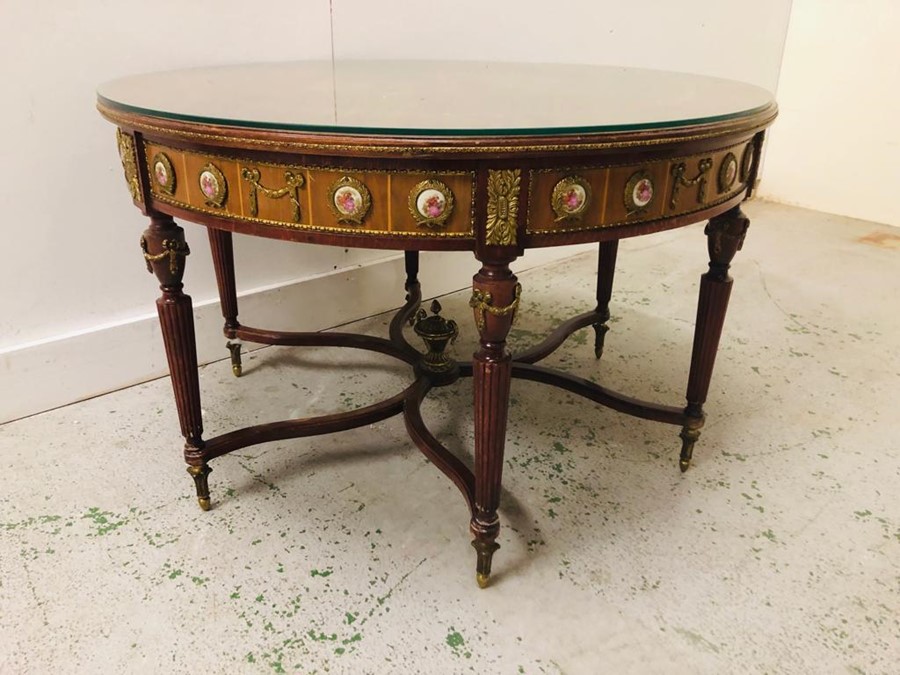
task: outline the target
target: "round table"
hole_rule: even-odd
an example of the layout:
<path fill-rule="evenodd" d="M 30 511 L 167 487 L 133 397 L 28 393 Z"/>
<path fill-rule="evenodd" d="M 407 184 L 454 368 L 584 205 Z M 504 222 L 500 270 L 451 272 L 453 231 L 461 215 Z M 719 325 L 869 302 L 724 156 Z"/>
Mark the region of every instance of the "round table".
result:
<path fill-rule="evenodd" d="M 411 439 L 459 488 L 470 508 L 478 585 L 487 585 L 499 530 L 498 509 L 511 376 L 554 385 L 626 414 L 681 427 L 680 469 L 687 470 L 705 416 L 703 411 L 732 284 L 728 265 L 742 244 L 749 222 L 738 206 L 754 189 L 765 130 L 778 111 L 770 93 L 754 86 L 715 78 L 618 67 L 533 64 L 371 61 L 268 64 L 187 70 L 128 77 L 99 87 L 99 112 L 117 126 L 118 148 L 131 198 L 151 221 L 140 241 L 147 267 L 160 280 L 159 314 L 188 464 L 202 509 L 209 509 L 209 461 L 252 444 L 351 429 L 402 413 Z M 234 374 L 241 375 L 241 340 L 274 345 L 351 347 L 385 353 L 411 364 L 416 378 L 406 390 L 384 401 L 350 412 L 258 425 L 205 439 L 203 433 L 191 299 L 181 285 L 189 245 L 173 216 L 200 224 L 208 229 Z M 685 226 L 705 219 L 710 268 L 703 273 L 685 406 L 662 405 L 629 398 L 580 377 L 535 364 L 555 350 L 576 330 L 593 325 L 596 357 L 602 355 L 619 239 Z M 238 321 L 232 232 L 297 242 L 406 251 L 406 302 L 391 321 L 388 338 L 332 332 L 285 332 L 247 326 Z M 561 324 L 537 346 L 511 356 L 504 345 L 524 291 L 508 266 L 527 248 L 599 242 L 597 306 Z M 444 352 L 458 330 L 434 302 L 426 313 L 417 276 L 420 250 L 472 250 L 479 263 L 470 302 L 481 343 L 471 362 L 457 363 Z M 474 377 L 474 467 L 467 466 L 427 431 L 419 407 L 431 387 L 449 385 L 462 376 Z M 422 340 L 423 352 L 406 339 L 407 324 Z"/>

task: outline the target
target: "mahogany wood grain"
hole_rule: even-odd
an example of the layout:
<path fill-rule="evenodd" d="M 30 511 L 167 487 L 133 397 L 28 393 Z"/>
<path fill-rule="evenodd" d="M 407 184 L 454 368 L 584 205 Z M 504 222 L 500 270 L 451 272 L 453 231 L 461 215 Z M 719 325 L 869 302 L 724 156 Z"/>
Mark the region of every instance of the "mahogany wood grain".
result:
<path fill-rule="evenodd" d="M 661 405 L 625 396 L 583 378 L 556 370 L 514 361 L 512 365 L 512 377 L 552 385 L 588 399 L 612 409 L 639 418 L 681 426 L 685 421 L 685 414 L 683 409 L 679 407 Z"/>
<path fill-rule="evenodd" d="M 407 386 L 405 390 L 386 400 L 352 411 L 319 416 L 311 418 L 281 421 L 244 428 L 209 439 L 203 452 L 203 459 L 207 461 L 241 448 L 266 442 L 327 434 L 369 425 L 401 413 L 411 388 Z"/>
<path fill-rule="evenodd" d="M 235 337 L 252 342 L 263 344 L 287 346 L 345 347 L 378 352 L 399 359 L 408 363 L 414 363 L 417 359 L 417 353 L 412 353 L 406 348 L 390 340 L 378 337 L 358 334 L 335 332 L 297 332 L 273 331 L 255 328 L 241 325 L 235 332 Z"/>
<path fill-rule="evenodd" d="M 475 430 L 475 510 L 469 527 L 475 537 L 473 544 L 477 553 L 476 576 L 479 585 L 486 585 L 490 576 L 492 557 L 499 546 L 496 542 L 500 526 L 497 510 L 499 505 L 508 410 L 511 369 L 511 358 L 505 347 L 506 339 L 514 318 L 514 311 L 494 313 L 476 305 L 473 309 L 480 334 L 480 349 L 473 355 L 474 420 Z M 473 304 L 476 294 L 490 299 L 490 306 L 497 309 L 511 307 L 518 297 L 516 277 L 508 267 L 515 255 L 491 252 L 491 257 L 483 256 L 481 269 L 473 279 Z"/>
<path fill-rule="evenodd" d="M 710 260 L 709 269 L 701 278 L 700 289 L 689 378 L 686 396 L 685 421 L 681 436 L 683 442 L 679 463 L 681 470 L 686 471 L 690 464 L 694 447 L 705 419 L 703 405 L 706 400 L 733 282 L 728 273 L 729 266 L 737 251 L 741 249 L 750 222 L 738 206 L 727 212 L 710 220 L 705 230 Z"/>
<path fill-rule="evenodd" d="M 568 337 L 578 330 L 595 324 L 602 315 L 595 310 L 572 317 L 560 324 L 541 342 L 517 354 L 514 354 L 512 358 L 514 362 L 532 364 L 546 358 L 562 345 Z"/>
<path fill-rule="evenodd" d="M 407 390 L 408 394 L 404 406 L 404 419 L 407 431 L 413 441 L 426 457 L 456 485 L 465 499 L 471 515 L 475 515 L 475 481 L 474 474 L 464 463 L 437 440 L 426 427 L 421 414 L 421 405 L 431 386 L 427 378 L 420 378 Z"/>
<path fill-rule="evenodd" d="M 409 355 L 409 362 L 414 363 L 420 356 L 418 350 L 408 342 L 403 332 L 405 326 L 409 324 L 415 315 L 421 303 L 421 292 L 420 285 L 417 279 L 417 267 L 418 257 L 417 252 L 407 252 L 407 281 L 405 285 L 406 289 L 406 303 L 397 312 L 389 324 L 389 334 L 391 343 L 396 346 L 400 346 L 403 352 Z M 412 259 L 416 261 L 415 267 L 410 263 Z M 410 257 L 409 253 L 417 253 L 414 257 Z"/>

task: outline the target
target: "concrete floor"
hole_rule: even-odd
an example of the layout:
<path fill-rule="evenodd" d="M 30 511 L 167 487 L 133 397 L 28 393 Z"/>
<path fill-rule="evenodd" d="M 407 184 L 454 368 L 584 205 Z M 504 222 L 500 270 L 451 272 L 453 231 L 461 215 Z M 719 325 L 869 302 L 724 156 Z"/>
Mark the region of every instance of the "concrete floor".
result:
<path fill-rule="evenodd" d="M 778 205 L 752 203 L 745 209 L 755 221 L 732 269 L 736 285 L 708 404 L 708 420 L 688 474 L 677 471 L 677 428 L 632 419 L 537 384 L 514 381 L 501 512 L 503 525 L 491 588 L 477 589 L 465 505 L 457 490 L 408 442 L 400 418 L 342 434 L 256 446 L 212 463 L 213 511 L 199 512 L 181 456 L 169 381 L 160 380 L 0 427 L 0 673 L 323 673 L 900 673 L 900 469 L 899 230 Z M 589 329 L 576 334 L 549 361 L 638 397 L 681 405 L 686 380 L 698 277 L 706 262 L 702 225 L 622 243 L 606 356 L 593 360 Z M 245 360 L 245 378 L 233 379 L 226 361 L 201 369 L 208 435 L 252 423 L 354 408 L 403 388 L 409 374 L 389 359 L 350 350 L 265 348 Z M 511 343 L 528 345 L 557 321 L 592 306 L 596 256 L 587 254 L 522 274 L 523 306 Z M 425 416 L 435 434 L 468 458 L 471 445 L 470 382 L 464 381 L 431 395 Z M 465 330 L 454 351 L 464 358 L 474 350 L 467 291 L 441 300 Z M 387 316 L 356 323 L 365 332 L 386 332 Z"/>

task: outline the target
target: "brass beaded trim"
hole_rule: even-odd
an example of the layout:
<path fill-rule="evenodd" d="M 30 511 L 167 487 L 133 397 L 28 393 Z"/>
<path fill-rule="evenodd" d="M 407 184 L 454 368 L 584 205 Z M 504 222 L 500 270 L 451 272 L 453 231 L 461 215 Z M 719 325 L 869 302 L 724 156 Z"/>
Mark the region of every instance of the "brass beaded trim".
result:
<path fill-rule="evenodd" d="M 144 123 L 138 114 L 125 114 L 98 103 L 97 108 L 110 121 L 142 131 L 157 132 L 181 138 L 206 140 L 216 142 L 225 141 L 275 149 L 286 149 L 336 151 L 360 151 L 376 153 L 395 153 L 412 157 L 430 154 L 480 154 L 500 152 L 564 152 L 576 150 L 599 150 L 650 146 L 679 143 L 747 132 L 754 133 L 768 126 L 777 115 L 777 108 L 773 106 L 757 113 L 742 125 L 729 125 L 707 132 L 660 138 L 652 138 L 628 141 L 547 144 L 499 145 L 474 145 L 463 147 L 433 146 L 320 143 L 300 141 L 281 141 L 240 137 L 188 131 Z"/>

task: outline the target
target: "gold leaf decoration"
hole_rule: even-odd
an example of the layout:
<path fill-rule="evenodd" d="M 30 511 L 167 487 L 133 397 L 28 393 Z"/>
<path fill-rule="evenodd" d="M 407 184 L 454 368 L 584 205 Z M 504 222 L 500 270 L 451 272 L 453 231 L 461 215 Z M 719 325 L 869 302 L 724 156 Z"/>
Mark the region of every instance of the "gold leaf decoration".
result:
<path fill-rule="evenodd" d="M 486 234 L 486 245 L 502 246 L 515 245 L 517 224 L 518 200 L 521 178 L 521 172 L 518 168 L 514 170 L 489 170 L 487 187 L 488 191 Z"/>
<path fill-rule="evenodd" d="M 137 162 L 133 137 L 117 128 L 117 142 L 118 150 L 124 173 L 133 201 L 142 203 L 137 168 Z"/>

